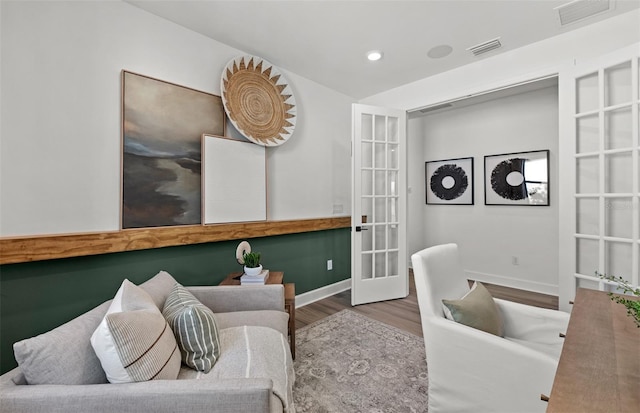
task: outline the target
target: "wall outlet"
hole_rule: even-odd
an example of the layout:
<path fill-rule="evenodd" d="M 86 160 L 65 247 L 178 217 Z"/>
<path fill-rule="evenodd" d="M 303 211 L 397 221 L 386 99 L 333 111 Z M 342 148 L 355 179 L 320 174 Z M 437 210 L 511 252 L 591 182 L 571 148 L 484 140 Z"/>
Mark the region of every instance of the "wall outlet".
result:
<path fill-rule="evenodd" d="M 327 260 L 327 270 L 329 271 L 333 269 L 333 265 L 332 260 Z"/>
<path fill-rule="evenodd" d="M 516 266 L 519 265 L 519 260 L 517 256 L 512 256 L 512 265 Z"/>

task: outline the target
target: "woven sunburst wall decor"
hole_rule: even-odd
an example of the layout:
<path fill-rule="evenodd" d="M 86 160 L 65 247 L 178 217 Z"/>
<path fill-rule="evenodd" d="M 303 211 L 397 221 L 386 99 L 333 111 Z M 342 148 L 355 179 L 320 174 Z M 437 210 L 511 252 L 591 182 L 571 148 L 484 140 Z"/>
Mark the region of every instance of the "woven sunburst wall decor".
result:
<path fill-rule="evenodd" d="M 236 57 L 230 61 L 223 72 L 221 80 L 221 89 L 222 101 L 226 112 L 232 123 L 241 134 L 254 143 L 265 146 L 274 146 L 281 145 L 289 139 L 295 127 L 297 115 L 295 100 L 291 88 L 277 68 L 262 58 L 248 55 Z"/>

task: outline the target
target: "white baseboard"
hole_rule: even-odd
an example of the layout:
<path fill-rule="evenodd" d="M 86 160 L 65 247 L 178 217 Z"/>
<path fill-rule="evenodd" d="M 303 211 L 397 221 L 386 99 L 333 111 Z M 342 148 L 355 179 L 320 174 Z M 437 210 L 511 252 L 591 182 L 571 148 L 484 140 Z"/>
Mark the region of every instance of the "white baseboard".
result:
<path fill-rule="evenodd" d="M 499 275 L 491 274 L 469 271 L 465 271 L 465 273 L 469 279 L 475 280 L 488 283 L 529 291 L 550 295 L 558 296 L 559 292 L 558 285 L 537 282 L 535 281 L 518 279 Z"/>
<path fill-rule="evenodd" d="M 351 288 L 351 278 L 345 280 L 297 295 L 296 296 L 296 308 L 304 306 L 328 297 L 347 290 Z"/>

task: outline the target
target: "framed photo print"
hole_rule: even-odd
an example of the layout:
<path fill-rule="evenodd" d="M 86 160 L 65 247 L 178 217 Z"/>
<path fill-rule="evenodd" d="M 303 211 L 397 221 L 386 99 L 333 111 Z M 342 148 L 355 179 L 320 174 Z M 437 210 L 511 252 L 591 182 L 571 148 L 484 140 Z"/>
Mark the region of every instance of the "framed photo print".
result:
<path fill-rule="evenodd" d="M 549 206 L 549 149 L 536 151 L 484 156 L 485 174 L 485 205 L 510 205 Z"/>
<path fill-rule="evenodd" d="M 473 205 L 474 201 L 473 180 L 473 157 L 463 158 L 435 161 L 426 161 L 425 166 L 426 188 L 426 204 Z"/>

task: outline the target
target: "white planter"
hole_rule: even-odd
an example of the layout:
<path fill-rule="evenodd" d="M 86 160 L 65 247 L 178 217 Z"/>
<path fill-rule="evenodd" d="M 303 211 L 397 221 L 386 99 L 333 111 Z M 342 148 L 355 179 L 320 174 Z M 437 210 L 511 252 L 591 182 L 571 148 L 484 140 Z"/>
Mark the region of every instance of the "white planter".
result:
<path fill-rule="evenodd" d="M 249 276 L 255 276 L 259 275 L 262 271 L 263 268 L 261 264 L 259 267 L 252 268 L 244 267 L 244 273 Z"/>

